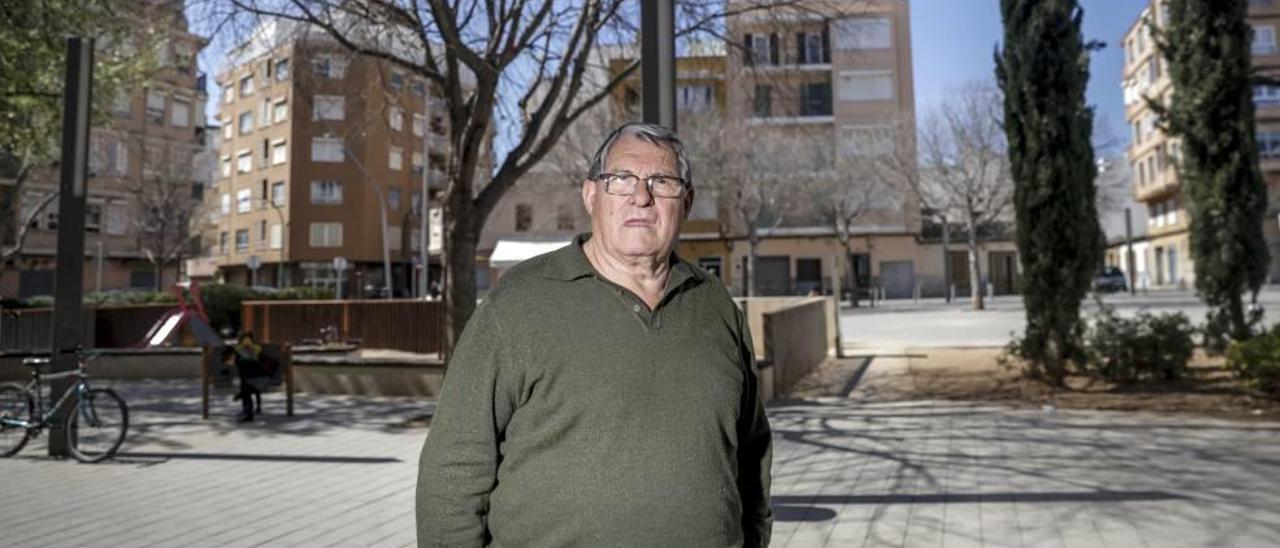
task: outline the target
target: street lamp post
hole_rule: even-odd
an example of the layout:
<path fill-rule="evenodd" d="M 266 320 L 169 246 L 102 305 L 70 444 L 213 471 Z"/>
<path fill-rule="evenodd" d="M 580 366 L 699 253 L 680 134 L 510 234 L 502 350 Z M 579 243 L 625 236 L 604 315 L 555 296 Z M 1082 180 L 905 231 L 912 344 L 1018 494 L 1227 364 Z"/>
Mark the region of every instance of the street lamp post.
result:
<path fill-rule="evenodd" d="M 283 210 L 275 202 L 274 197 L 268 198 L 262 200 L 273 209 L 276 213 L 280 222 L 281 238 L 281 245 L 277 265 L 276 284 L 277 288 L 282 288 L 286 287 L 284 273 L 284 266 L 286 254 L 287 240 L 287 223 L 284 216 Z"/>

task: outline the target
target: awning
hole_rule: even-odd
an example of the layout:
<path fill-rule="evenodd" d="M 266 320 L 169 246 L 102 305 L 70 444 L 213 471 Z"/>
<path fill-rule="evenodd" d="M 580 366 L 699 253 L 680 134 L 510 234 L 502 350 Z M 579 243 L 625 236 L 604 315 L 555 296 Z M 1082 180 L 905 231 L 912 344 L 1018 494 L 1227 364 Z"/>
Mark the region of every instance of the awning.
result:
<path fill-rule="evenodd" d="M 508 268 L 533 257 L 554 251 L 570 244 L 572 240 L 567 239 L 561 240 L 533 240 L 499 239 L 496 244 L 489 258 L 489 267 L 494 268 Z"/>

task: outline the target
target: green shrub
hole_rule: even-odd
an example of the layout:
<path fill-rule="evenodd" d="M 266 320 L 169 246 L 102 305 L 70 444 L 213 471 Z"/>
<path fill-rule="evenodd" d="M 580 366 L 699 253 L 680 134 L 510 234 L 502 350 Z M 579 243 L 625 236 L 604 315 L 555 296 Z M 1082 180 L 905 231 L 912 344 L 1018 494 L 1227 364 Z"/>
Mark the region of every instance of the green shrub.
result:
<path fill-rule="evenodd" d="M 1099 302 L 1100 311 L 1094 325 L 1089 329 L 1086 339 L 1089 356 L 1089 369 L 1092 374 L 1112 381 L 1129 382 L 1144 379 L 1156 379 L 1175 380 L 1183 377 L 1194 349 L 1193 337 L 1196 331 L 1187 316 L 1181 313 L 1162 314 L 1156 315 L 1142 310 L 1132 319 L 1118 317 L 1113 308 Z"/>
<path fill-rule="evenodd" d="M 233 333 L 238 333 L 241 328 L 242 302 L 248 300 L 326 300 L 335 298 L 332 290 L 307 287 L 293 287 L 270 291 L 253 290 L 244 286 L 220 284 L 209 284 L 201 287 L 204 306 L 212 327 L 217 331 L 228 330 Z"/>
<path fill-rule="evenodd" d="M 1264 392 L 1274 399 L 1280 399 L 1280 323 L 1269 331 L 1245 341 L 1232 343 L 1227 351 L 1227 364 L 1237 375 L 1251 386 Z"/>
<path fill-rule="evenodd" d="M 225 330 L 235 333 L 239 332 L 241 325 L 241 302 L 245 300 L 253 300 L 256 293 L 244 286 L 221 284 L 211 284 L 200 287 L 204 308 L 209 318 L 211 327 L 220 333 Z"/>

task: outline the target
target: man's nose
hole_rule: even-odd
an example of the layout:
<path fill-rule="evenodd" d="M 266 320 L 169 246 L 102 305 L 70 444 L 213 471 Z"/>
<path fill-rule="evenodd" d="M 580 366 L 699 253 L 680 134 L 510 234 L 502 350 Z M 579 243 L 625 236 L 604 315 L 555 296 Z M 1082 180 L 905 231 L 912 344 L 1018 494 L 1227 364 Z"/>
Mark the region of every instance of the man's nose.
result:
<path fill-rule="evenodd" d="M 632 203 L 637 206 L 644 207 L 653 203 L 655 199 L 649 191 L 649 188 L 645 180 L 640 180 L 637 184 L 635 189 L 630 196 Z"/>

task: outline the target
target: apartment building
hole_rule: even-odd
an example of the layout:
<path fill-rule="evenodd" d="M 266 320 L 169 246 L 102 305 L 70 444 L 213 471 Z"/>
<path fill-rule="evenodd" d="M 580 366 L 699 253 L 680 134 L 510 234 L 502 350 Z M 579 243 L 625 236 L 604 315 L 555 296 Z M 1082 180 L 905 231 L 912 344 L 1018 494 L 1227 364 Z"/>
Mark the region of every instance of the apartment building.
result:
<path fill-rule="evenodd" d="M 207 100 L 205 75 L 198 71 L 196 58 L 208 40 L 189 31 L 181 1 L 150 0 L 132 7 L 147 11 L 149 18 L 166 33 L 150 47 L 156 56 L 157 69 L 140 88 L 128 90 L 112 102 L 110 121 L 92 128 L 90 138 L 86 232 L 85 291 L 160 288 L 178 279 L 180 259 L 187 251 L 187 229 L 159 230 L 160 223 L 181 223 L 181 212 L 157 209 L 156 204 L 171 203 L 179 208 L 193 202 L 203 187 L 192 160 L 206 144 L 204 105 Z M 59 206 L 55 199 L 32 222 L 20 256 L 0 276 L 0 295 L 22 298 L 53 294 Z M 18 216 L 24 220 L 46 196 L 58 190 L 59 169 L 38 170 L 24 186 Z"/>
<path fill-rule="evenodd" d="M 786 142 L 786 151 L 765 146 L 746 155 L 787 164 L 798 143 L 821 153 L 803 155 L 826 158 L 825 165 L 796 163 L 796 182 L 815 173 L 852 184 L 867 173 L 858 166 L 863 159 L 887 153 L 914 158 L 915 114 L 908 1 L 878 0 L 870 2 L 815 2 L 764 9 L 743 9 L 748 2 L 730 2 L 726 29 L 731 41 L 684 44 L 677 60 L 676 104 L 680 130 L 690 149 L 698 148 L 698 139 L 721 138 L 749 145 Z M 954 286 L 959 294 L 968 291 L 967 251 L 955 243 L 944 249 L 940 226 L 922 218 L 914 191 L 901 188 L 878 199 L 853 229 L 852 255 L 830 225 L 817 222 L 811 203 L 798 202 L 782 224 L 762 229 L 755 284 L 765 295 L 832 291 L 833 265 L 838 264 L 844 287 L 881 288 L 885 297 L 942 296 Z M 566 178 L 565 166 L 593 151 L 608 130 L 624 121 L 641 119 L 639 71 L 615 90 L 609 113 L 580 122 L 556 149 L 570 153 L 549 156 L 556 165 L 535 170 L 506 196 L 488 221 L 481 253 L 491 252 L 506 267 L 521 256 L 507 256 L 503 241 L 532 243 L 518 248 L 534 253 L 549 241 L 566 241 L 575 232 L 590 229 L 573 182 Z M 704 184 L 684 226 L 677 253 L 716 275 L 737 293 L 745 292 L 743 271 L 750 252 L 740 222 L 727 212 L 725 202 Z M 987 285 L 997 294 L 1014 293 L 1018 274 L 1014 244 L 1006 238 L 986 243 L 979 259 Z M 616 47 L 606 51 L 610 75 L 617 75 L 637 58 L 636 48 Z M 695 184 L 710 170 L 725 169 L 694 157 Z M 722 126 L 717 135 L 707 135 L 705 124 Z"/>
<path fill-rule="evenodd" d="M 1149 24 L 1162 27 L 1168 20 L 1167 8 L 1162 2 L 1152 0 L 1126 32 L 1123 43 L 1125 54 L 1123 84 L 1126 119 L 1131 129 L 1128 158 L 1133 168 L 1133 196 L 1146 210 L 1146 237 L 1133 245 L 1136 286 L 1140 288 L 1189 287 L 1194 286 L 1195 270 L 1189 243 L 1189 220 L 1175 165 L 1181 153 L 1179 140 L 1166 135 L 1157 125 L 1157 116 L 1147 104 L 1147 98 L 1168 103 L 1174 91 L 1164 58 L 1158 54 Z M 1270 282 L 1280 282 L 1280 208 L 1276 201 L 1277 186 L 1280 182 L 1280 87 L 1260 85 L 1254 88 L 1258 145 L 1262 169 L 1271 197 L 1264 232 L 1272 257 Z M 1280 53 L 1276 41 L 1276 31 L 1280 24 L 1280 3 L 1275 0 L 1251 0 L 1248 17 L 1254 32 L 1252 51 L 1254 68 L 1261 74 L 1280 77 Z M 1127 271 L 1128 267 L 1121 260 L 1121 267 Z"/>
<path fill-rule="evenodd" d="M 327 36 L 280 22 L 267 22 L 246 42 L 230 53 L 228 66 L 216 76 L 221 90 L 218 113 L 222 141 L 215 184 L 206 194 L 209 223 L 206 244 L 222 279 L 230 283 L 280 286 L 343 287 L 345 296 L 385 295 L 384 243 L 392 266 L 392 294 L 400 296 L 417 293 L 415 270 L 420 262 L 421 199 L 424 182 L 428 185 L 428 204 L 438 203 L 436 194 L 444 187 L 448 130 L 442 98 L 424 79 L 384 62 L 351 54 Z M 344 259 L 348 267 L 339 272 L 336 258 Z M 438 258 L 428 262 L 438 269 Z"/>

